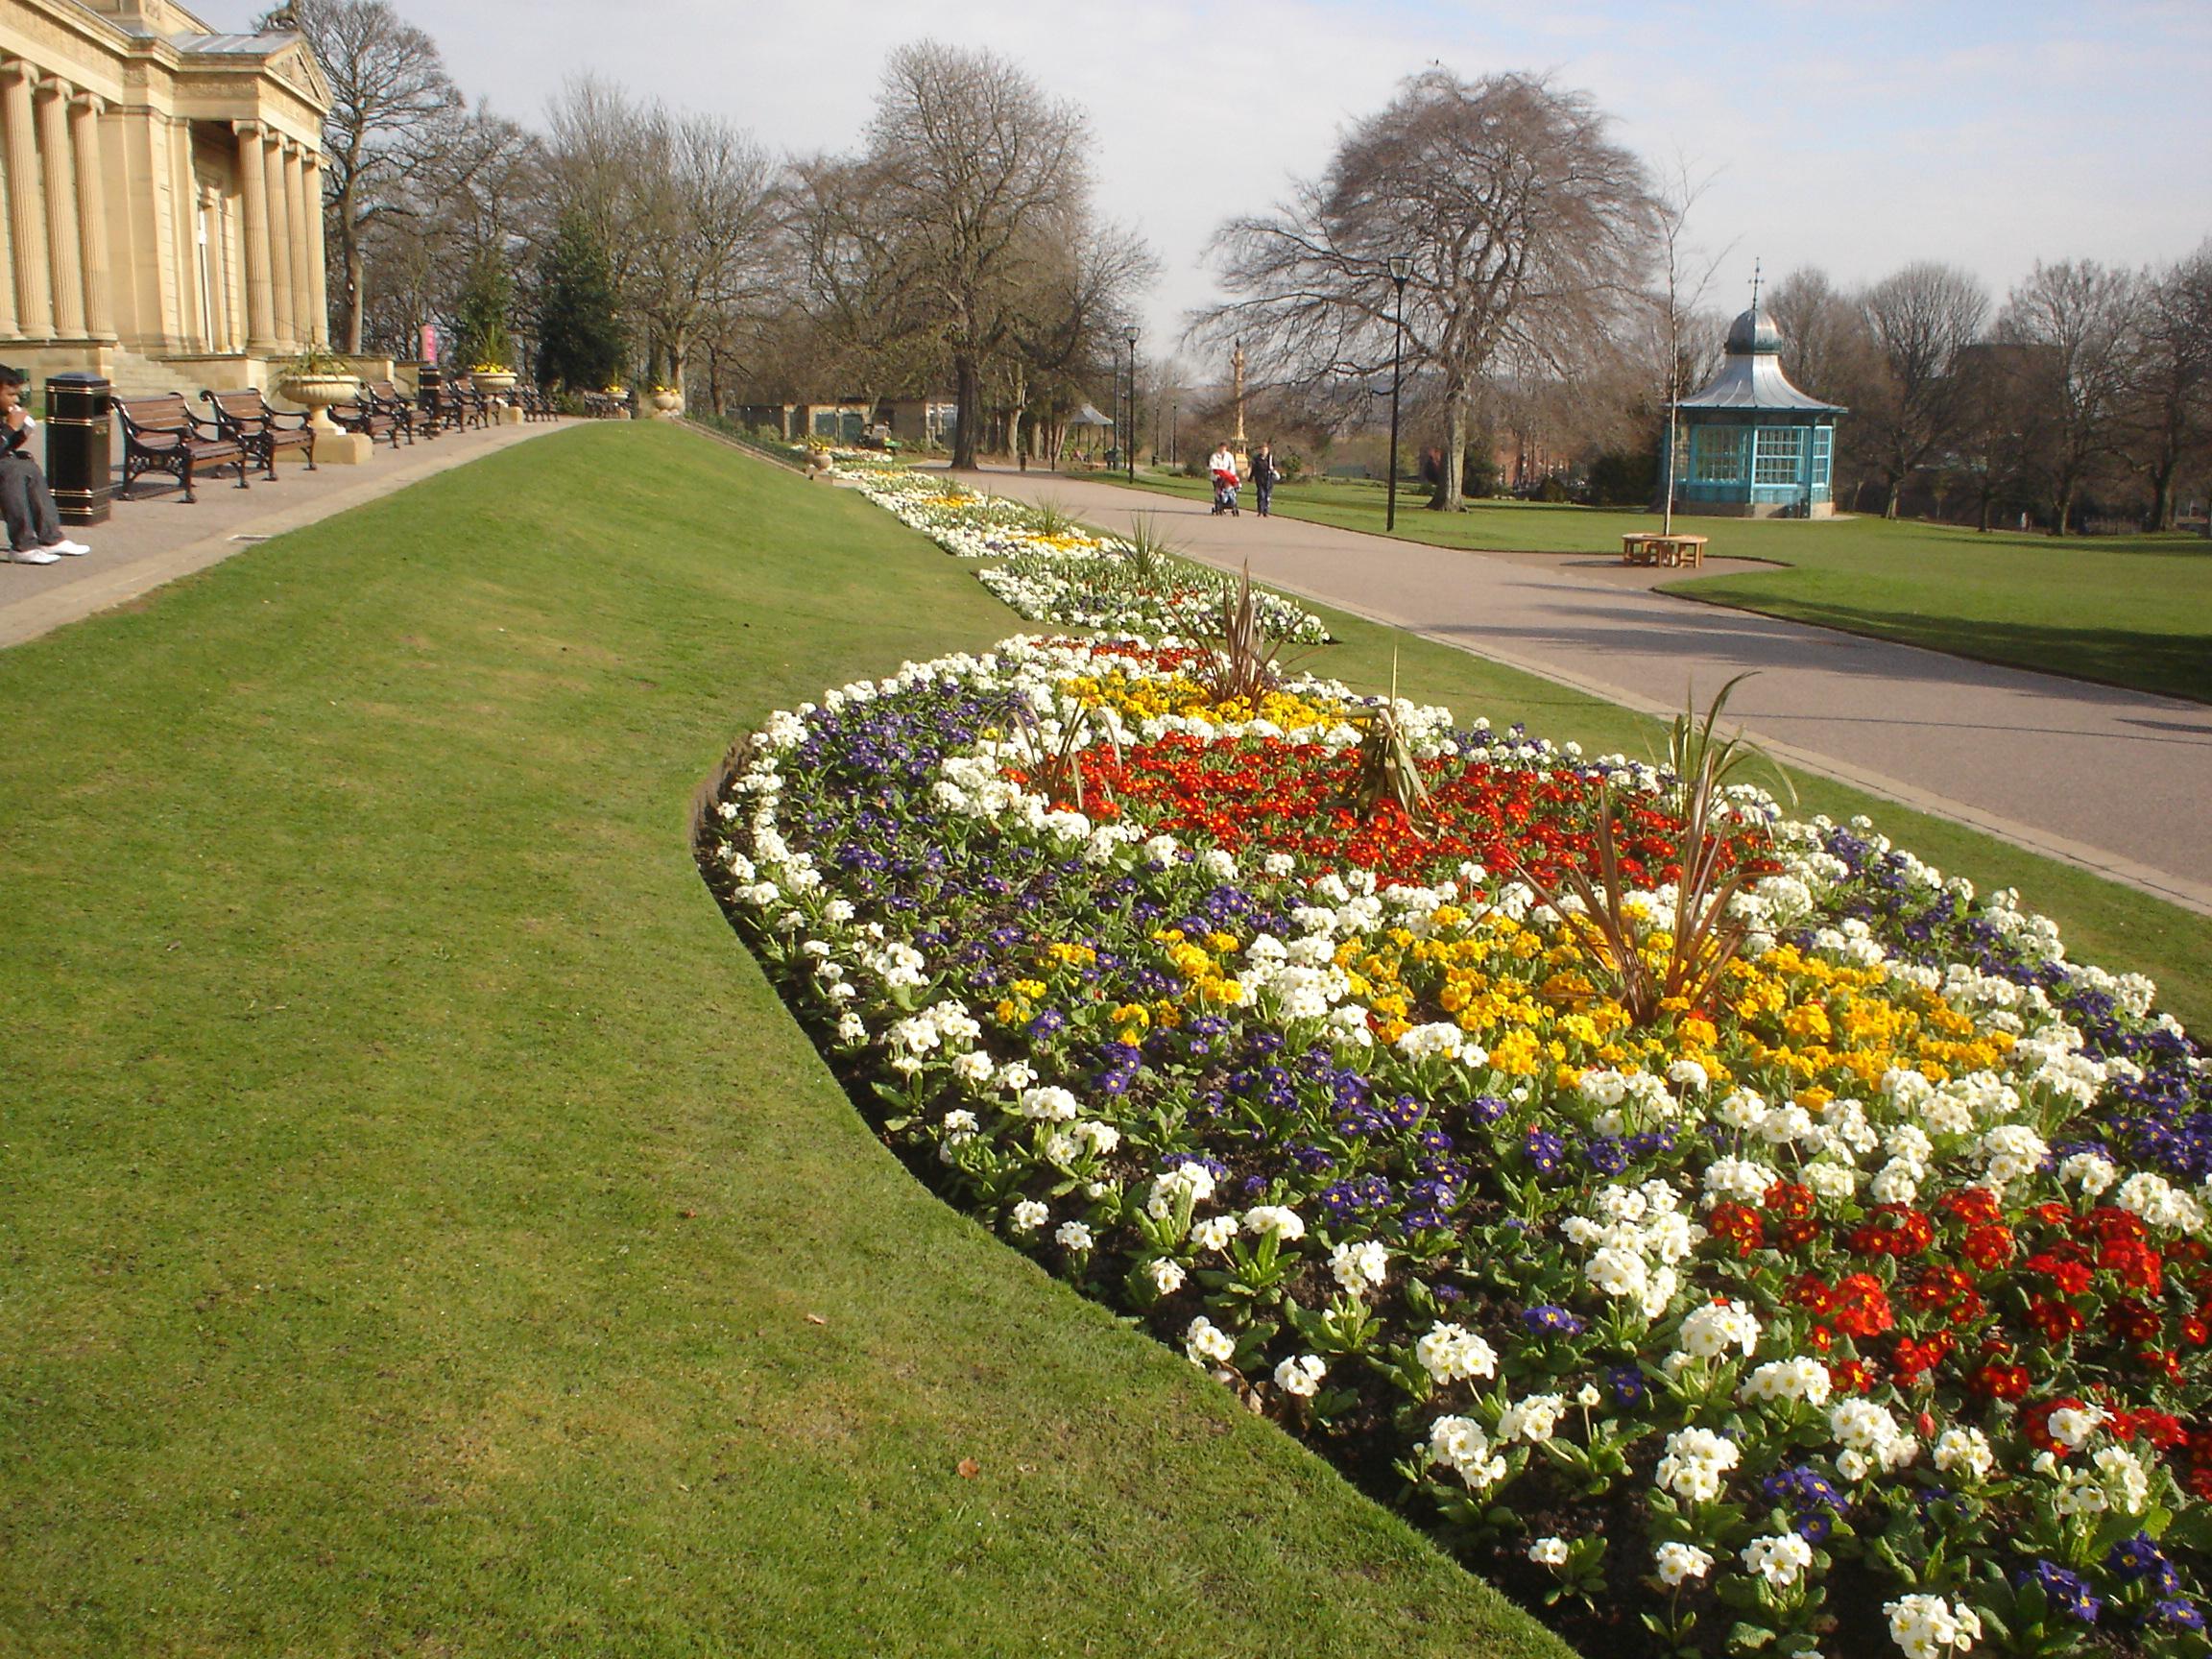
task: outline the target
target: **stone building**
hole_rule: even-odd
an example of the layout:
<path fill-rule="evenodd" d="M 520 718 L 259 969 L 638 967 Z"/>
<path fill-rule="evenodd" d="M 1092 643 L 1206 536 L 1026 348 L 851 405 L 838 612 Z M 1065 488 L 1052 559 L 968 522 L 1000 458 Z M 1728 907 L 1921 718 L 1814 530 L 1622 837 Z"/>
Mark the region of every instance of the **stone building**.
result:
<path fill-rule="evenodd" d="M 330 90 L 300 36 L 219 34 L 171 0 L 0 0 L 0 358 L 43 375 L 64 370 L 94 370 L 130 393 L 266 384 L 272 360 L 327 342 L 320 140 Z"/>

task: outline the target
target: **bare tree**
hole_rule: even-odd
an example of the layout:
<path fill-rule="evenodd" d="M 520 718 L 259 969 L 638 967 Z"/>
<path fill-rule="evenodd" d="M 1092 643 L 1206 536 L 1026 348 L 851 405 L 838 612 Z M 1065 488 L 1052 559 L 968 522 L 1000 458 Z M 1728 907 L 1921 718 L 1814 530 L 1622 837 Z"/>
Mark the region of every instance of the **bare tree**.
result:
<path fill-rule="evenodd" d="M 1694 321 L 1729 249 L 1707 254 L 1690 246 L 1687 233 L 1690 217 L 1717 174 L 1695 175 L 1688 158 L 1677 154 L 1673 167 L 1653 199 L 1652 223 L 1658 251 L 1659 277 L 1651 297 L 1664 374 L 1663 409 L 1665 428 L 1662 492 L 1663 534 L 1671 534 L 1678 463 L 1679 403 L 1689 388 L 1695 365 L 1690 357 Z"/>
<path fill-rule="evenodd" d="M 1763 303 L 1782 335 L 1781 362 L 1785 374 L 1801 389 L 1833 401 L 1858 402 L 1869 365 L 1870 352 L 1860 306 L 1819 269 L 1807 266 L 1793 271 L 1768 287 Z"/>
<path fill-rule="evenodd" d="M 898 48 L 889 56 L 862 165 L 841 171 L 840 181 L 866 191 L 865 211 L 848 209 L 845 223 L 872 222 L 879 274 L 890 271 L 906 293 L 905 310 L 929 327 L 950 356 L 958 413 L 951 465 L 965 469 L 976 464 L 984 365 L 1008 343 L 1022 293 L 1032 284 L 1040 242 L 1031 232 L 1047 224 L 1079 220 L 1089 202 L 1085 125 L 1076 108 L 1046 97 L 1020 67 L 989 51 L 966 51 L 926 40 Z"/>
<path fill-rule="evenodd" d="M 1872 397 L 1867 400 L 1863 427 L 1885 491 L 1885 517 L 1895 518 L 1905 484 L 1952 440 L 1964 412 L 1961 407 L 1960 354 L 1981 338 L 1990 308 L 1990 296 L 1978 280 L 1960 269 L 1921 261 L 1902 269 L 1869 288 L 1860 301 L 1883 371 Z"/>
<path fill-rule="evenodd" d="M 295 0 L 283 10 L 304 36 L 329 82 L 333 100 L 324 125 L 324 172 L 326 220 L 336 246 L 339 285 L 335 337 L 349 353 L 362 349 L 366 279 L 364 243 L 387 219 L 408 216 L 410 185 L 438 151 L 444 118 L 460 101 L 431 36 L 402 20 L 388 0 Z"/>
<path fill-rule="evenodd" d="M 2090 261 L 2069 261 L 2049 265 L 2038 262 L 2028 279 L 2011 290 L 1996 329 L 2001 340 L 2027 349 L 2017 357 L 2033 421 L 2029 445 L 2038 456 L 2053 517 L 2052 535 L 2066 534 L 2077 493 L 2095 463 L 2111 453 L 2137 309 L 2137 286 L 2130 274 Z"/>
<path fill-rule="evenodd" d="M 1239 335 L 1252 345 L 1262 378 L 1306 383 L 1375 375 L 1391 361 L 1395 336 L 1391 259 L 1409 260 L 1405 316 L 1410 359 L 1437 379 L 1445 458 L 1432 507 L 1455 511 L 1463 505 L 1462 458 L 1473 402 L 1479 381 L 1496 367 L 1522 376 L 1566 373 L 1642 301 L 1642 276 L 1651 239 L 1651 199 L 1643 164 L 1605 136 L 1606 121 L 1587 97 L 1517 73 L 1467 82 L 1439 67 L 1410 78 L 1388 108 L 1352 130 L 1320 180 L 1296 183 L 1289 203 L 1271 215 L 1231 220 L 1213 244 L 1231 300 L 1198 318 L 1196 331 L 1218 342 Z"/>
<path fill-rule="evenodd" d="M 2212 243 L 2207 243 L 2187 258 L 2149 280 L 2143 290 L 2139 330 L 2133 342 L 2120 419 L 2120 446 L 2128 463 L 2152 490 L 2149 521 L 2153 529 L 2173 529 L 2177 512 L 2176 479 L 2184 464 L 2203 451 L 2212 435 Z"/>

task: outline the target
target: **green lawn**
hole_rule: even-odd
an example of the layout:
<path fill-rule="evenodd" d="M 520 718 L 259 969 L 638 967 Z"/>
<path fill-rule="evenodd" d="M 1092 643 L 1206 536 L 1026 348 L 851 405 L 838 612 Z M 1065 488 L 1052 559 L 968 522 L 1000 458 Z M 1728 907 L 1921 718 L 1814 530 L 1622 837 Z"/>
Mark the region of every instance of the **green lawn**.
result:
<path fill-rule="evenodd" d="M 0 1655 L 1553 1653 L 1561 1650 L 1411 1531 L 1190 1370 L 937 1203 L 881 1150 L 712 906 L 685 843 L 689 795 L 732 735 L 777 706 L 1023 628 L 955 563 L 863 502 L 661 423 L 599 424 L 550 436 L 252 551 L 139 604 L 0 656 L 5 1026 L 0 1067 Z M 2019 886 L 2066 924 L 2080 954 L 2156 974 L 2185 1020 L 2212 1018 L 2212 944 L 2200 919 L 1935 821 L 1873 805 L 1885 827 L 1942 865 Z M 1374 685 L 1399 649 L 1406 692 L 1595 745 L 1647 747 L 1649 722 L 1461 653 L 1337 615 L 1344 640 L 1310 664 Z M 1814 782 L 1811 804 L 1849 811 L 1863 799 Z"/>
<path fill-rule="evenodd" d="M 1187 1654 L 1561 1652 L 1526 1620 L 1220 1389 L 934 1201 L 878 1146 L 729 930 L 689 861 L 688 797 L 741 727 L 827 686 L 1016 631 L 970 574 L 870 506 L 667 426 L 604 424 L 546 438 L 252 551 L 152 599 L 0 657 L 7 1032 L 0 1050 L 0 1655 Z"/>
<path fill-rule="evenodd" d="M 2064 539 L 1858 517 L 1825 521 L 1678 519 L 1711 537 L 1710 552 L 1774 561 L 1791 568 L 1703 577 L 1669 584 L 1669 592 L 1952 653 L 2212 702 L 2212 543 L 2193 534 Z M 1439 545 L 1500 551 L 1617 553 L 1623 532 L 1658 526 L 1655 513 L 1483 501 L 1453 517 L 1427 512 L 1425 488 L 1400 484 L 1398 535 Z M 1273 503 L 1284 515 L 1380 534 L 1384 520 L 1383 489 L 1373 482 L 1323 481 L 1279 488 Z M 1155 475 L 1139 479 L 1139 487 L 1202 499 L 1210 492 L 1202 481 Z"/>

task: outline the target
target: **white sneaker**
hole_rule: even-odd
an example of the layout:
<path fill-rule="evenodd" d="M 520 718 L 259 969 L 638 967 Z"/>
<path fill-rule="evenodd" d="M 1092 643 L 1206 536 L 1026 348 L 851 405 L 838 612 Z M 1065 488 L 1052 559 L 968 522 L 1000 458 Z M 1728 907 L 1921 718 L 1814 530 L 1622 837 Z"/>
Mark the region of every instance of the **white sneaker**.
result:
<path fill-rule="evenodd" d="M 32 565 L 51 565 L 59 562 L 59 556 L 40 548 L 14 549 L 9 555 L 10 562 Z"/>
<path fill-rule="evenodd" d="M 67 539 L 47 545 L 45 550 L 61 556 L 70 557 L 84 556 L 92 550 L 86 545 Z"/>

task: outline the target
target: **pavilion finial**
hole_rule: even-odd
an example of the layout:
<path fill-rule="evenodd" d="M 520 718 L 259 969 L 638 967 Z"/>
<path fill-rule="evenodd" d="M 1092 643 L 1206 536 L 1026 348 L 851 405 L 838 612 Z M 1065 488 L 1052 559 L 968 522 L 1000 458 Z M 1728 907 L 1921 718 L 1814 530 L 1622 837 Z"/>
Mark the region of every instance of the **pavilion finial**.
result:
<path fill-rule="evenodd" d="M 1751 284 L 1751 309 L 1755 314 L 1758 307 L 1762 270 L 1762 261 L 1755 255 L 1754 266 L 1754 273 Z"/>

